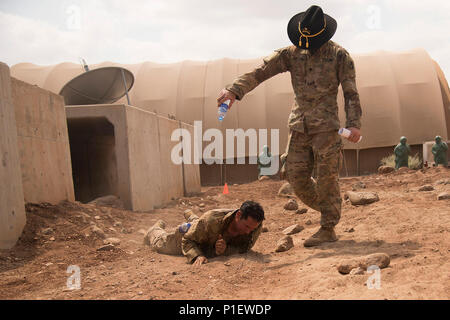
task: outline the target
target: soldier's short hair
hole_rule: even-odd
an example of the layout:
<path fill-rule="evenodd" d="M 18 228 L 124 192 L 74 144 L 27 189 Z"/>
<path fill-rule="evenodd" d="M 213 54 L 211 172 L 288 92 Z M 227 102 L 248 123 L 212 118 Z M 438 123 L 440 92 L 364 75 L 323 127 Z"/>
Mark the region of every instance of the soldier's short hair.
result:
<path fill-rule="evenodd" d="M 248 200 L 248 201 L 243 202 L 240 208 L 241 214 L 241 219 L 247 219 L 249 216 L 259 222 L 263 221 L 265 219 L 264 215 L 264 211 L 262 207 L 259 203 L 252 201 Z"/>

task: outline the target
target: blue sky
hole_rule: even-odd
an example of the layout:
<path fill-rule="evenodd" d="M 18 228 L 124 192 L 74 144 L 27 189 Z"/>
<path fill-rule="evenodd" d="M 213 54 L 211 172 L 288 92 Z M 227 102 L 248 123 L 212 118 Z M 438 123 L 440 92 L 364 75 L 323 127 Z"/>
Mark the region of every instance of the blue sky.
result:
<path fill-rule="evenodd" d="M 11 66 L 20 62 L 29 62 L 42 65 L 54 64 L 66 61 L 78 62 L 79 57 L 84 57 L 89 64 L 110 61 L 121 63 L 138 63 L 144 61 L 167 63 L 185 60 L 211 60 L 225 57 L 246 59 L 267 56 L 275 49 L 290 45 L 286 30 L 287 23 L 292 16 L 315 3 L 338 21 L 338 28 L 333 40 L 345 47 L 351 53 L 365 53 L 379 50 L 400 51 L 421 47 L 426 49 L 432 58 L 438 62 L 448 77 L 450 70 L 450 1 L 396 0 L 383 1 L 347 0 L 312 1 L 270 0 L 237 0 L 217 1 L 195 0 L 106 0 L 102 1 L 68 0 L 43 0 L 39 1 L 23 0 L 0 0 L 0 60 Z"/>

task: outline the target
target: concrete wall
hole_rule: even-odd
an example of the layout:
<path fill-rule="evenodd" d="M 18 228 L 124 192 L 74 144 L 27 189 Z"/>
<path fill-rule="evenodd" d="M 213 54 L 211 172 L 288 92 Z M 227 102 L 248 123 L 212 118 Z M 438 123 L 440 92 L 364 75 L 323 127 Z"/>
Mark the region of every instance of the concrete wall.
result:
<path fill-rule="evenodd" d="M 173 131 L 179 128 L 179 123 L 177 121 L 158 116 L 157 118 L 158 124 L 159 149 L 160 153 L 159 166 L 161 174 L 161 204 L 169 202 L 173 198 L 184 196 L 183 175 L 183 166 L 174 164 L 171 158 L 171 153 L 172 149 L 178 142 L 171 142 L 171 136 Z"/>
<path fill-rule="evenodd" d="M 14 246 L 22 232 L 26 221 L 21 173 L 19 163 L 19 158 L 18 143 L 15 114 L 11 94 L 11 81 L 9 68 L 6 64 L 0 63 L 0 179 L 1 183 L 0 188 L 0 249 L 8 249 Z"/>
<path fill-rule="evenodd" d="M 180 126 L 179 122 L 127 105 L 91 105 L 89 106 L 66 106 L 67 117 L 72 154 L 72 160 L 74 169 L 75 192 L 77 200 L 90 199 L 110 194 L 120 197 L 124 202 L 126 208 L 136 211 L 146 211 L 159 207 L 178 197 L 201 191 L 199 165 L 175 165 L 171 159 L 172 148 L 180 142 L 171 141 L 172 132 Z M 99 128 L 104 126 L 103 120 L 112 124 L 112 129 L 105 131 Z M 96 181 L 97 188 L 94 192 L 88 181 Z M 193 126 L 181 124 L 183 126 L 193 134 Z M 93 163 L 105 163 L 94 170 Z"/>
<path fill-rule="evenodd" d="M 160 139 L 158 133 L 158 119 L 156 115 L 142 110 L 127 106 L 126 109 L 127 134 L 129 143 L 129 153 L 130 165 L 129 169 L 130 173 L 131 188 L 132 206 L 133 210 L 140 211 L 151 209 L 161 206 L 163 202 L 163 198 L 166 198 L 167 185 L 161 183 L 165 175 L 170 176 L 169 172 L 161 172 L 161 164 Z"/>
<path fill-rule="evenodd" d="M 74 201 L 74 194 L 66 118 L 63 97 L 16 79 L 12 78 L 12 99 L 15 109 L 15 113 L 23 188 L 25 202 L 30 202 L 34 203 L 47 202 L 55 204 L 63 200 Z"/>

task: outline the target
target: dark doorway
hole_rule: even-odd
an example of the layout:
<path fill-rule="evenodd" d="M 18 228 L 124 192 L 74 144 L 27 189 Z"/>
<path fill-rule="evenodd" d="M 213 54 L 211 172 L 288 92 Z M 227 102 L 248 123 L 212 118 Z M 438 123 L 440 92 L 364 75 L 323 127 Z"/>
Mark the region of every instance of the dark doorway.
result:
<path fill-rule="evenodd" d="M 82 118 L 68 119 L 68 129 L 71 155 L 72 165 L 72 170 L 76 200 L 85 203 L 106 195 L 118 195 L 118 181 L 114 127 L 105 117 L 90 117 L 88 118 Z"/>

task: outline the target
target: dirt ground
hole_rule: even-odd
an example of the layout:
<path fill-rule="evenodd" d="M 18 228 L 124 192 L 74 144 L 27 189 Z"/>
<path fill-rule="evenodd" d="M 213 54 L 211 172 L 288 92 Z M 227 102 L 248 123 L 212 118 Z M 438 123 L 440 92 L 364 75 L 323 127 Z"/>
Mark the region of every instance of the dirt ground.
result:
<path fill-rule="evenodd" d="M 344 200 L 341 220 L 335 229 L 340 241 L 313 248 L 303 248 L 303 241 L 319 228 L 320 213 L 310 209 L 304 214 L 283 210 L 288 199 L 276 195 L 284 181 L 269 180 L 229 186 L 230 194 L 222 195 L 222 187 L 204 187 L 200 196 L 177 199 L 165 207 L 147 212 L 132 212 L 107 207 L 65 202 L 56 206 L 47 204 L 27 204 L 27 222 L 23 235 L 13 249 L 0 251 L 0 299 L 450 299 L 450 200 L 437 200 L 437 194 L 450 191 L 450 170 L 441 167 L 419 170 L 341 179 L 342 195 L 358 182 L 363 182 L 367 187 L 361 191 L 376 191 L 381 201 L 362 206 L 355 206 Z M 239 207 L 243 201 L 250 199 L 259 201 L 265 209 L 268 232 L 262 233 L 253 250 L 246 254 L 210 259 L 209 263 L 197 269 L 188 264 L 183 256 L 159 255 L 143 244 L 143 232 L 159 219 L 164 219 L 169 227 L 174 227 L 183 221 L 183 211 L 189 207 L 199 214 L 213 208 L 226 207 Z M 386 253 L 392 258 L 389 267 L 381 269 L 380 288 L 369 288 L 366 283 L 373 274 L 341 275 L 336 268 L 340 260 L 379 252 Z M 296 223 L 306 228 L 293 236 L 295 246 L 287 252 L 275 253 L 276 243 L 283 236 L 282 230 Z M 110 251 L 97 251 L 104 241 L 89 230 L 93 223 L 105 232 L 107 237 L 117 237 L 122 241 Z M 80 267 L 81 290 L 67 289 L 67 281 L 71 274 L 66 271 L 71 264 Z M 418 191 L 419 186 L 428 185 L 435 187 L 433 191 Z M 299 201 L 299 209 L 305 206 Z"/>

